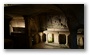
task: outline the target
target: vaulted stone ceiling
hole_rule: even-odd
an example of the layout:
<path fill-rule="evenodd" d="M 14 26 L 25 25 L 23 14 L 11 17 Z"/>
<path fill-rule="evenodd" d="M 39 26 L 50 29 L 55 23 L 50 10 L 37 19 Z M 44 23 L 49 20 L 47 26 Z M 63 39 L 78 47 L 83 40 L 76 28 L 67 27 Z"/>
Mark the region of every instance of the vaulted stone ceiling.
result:
<path fill-rule="evenodd" d="M 14 15 L 36 15 L 42 13 L 56 14 L 62 14 L 63 12 L 57 7 L 53 5 L 49 4 L 33 4 L 27 5 L 29 4 L 26 4 L 22 5 L 15 5 L 9 6 L 5 6 L 4 9 L 5 14 Z"/>
<path fill-rule="evenodd" d="M 73 22 L 73 19 L 75 22 L 78 22 L 78 24 L 81 24 L 84 25 L 84 5 L 81 4 L 17 4 L 17 5 L 14 4 L 14 5 L 6 6 L 4 7 L 4 15 L 15 16 L 15 15 L 23 16 L 23 15 L 35 16 L 39 14 L 42 14 L 42 13 L 47 13 L 47 14 L 59 14 L 59 15 L 64 15 L 64 16 L 67 16 L 67 20 L 69 15 L 69 18 L 71 21 L 68 22 Z M 73 15 L 74 17 L 72 17 Z M 78 26 L 80 26 L 78 25 Z M 76 19 L 77 19 L 77 20 Z M 76 20 L 76 21 L 75 20 Z"/>
<path fill-rule="evenodd" d="M 72 4 L 74 5 L 70 4 L 5 4 L 4 7 L 4 12 L 5 16 L 6 14 L 10 15 L 8 14 L 13 15 L 36 15 L 41 13 L 45 13 L 56 14 L 63 14 L 63 12 L 69 14 L 67 13 L 73 12 L 75 16 L 76 14 L 77 18 L 82 18 L 80 19 L 84 18 L 84 5 L 80 4 L 82 5 L 78 4 Z"/>

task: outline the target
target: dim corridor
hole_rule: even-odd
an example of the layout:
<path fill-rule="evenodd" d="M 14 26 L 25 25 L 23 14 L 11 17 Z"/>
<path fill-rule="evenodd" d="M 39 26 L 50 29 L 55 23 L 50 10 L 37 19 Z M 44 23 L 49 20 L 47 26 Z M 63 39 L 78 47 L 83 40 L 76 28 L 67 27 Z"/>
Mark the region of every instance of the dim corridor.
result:
<path fill-rule="evenodd" d="M 58 44 L 51 43 L 47 44 L 47 43 L 42 42 L 38 44 L 32 46 L 32 49 L 69 49 L 66 45 L 62 44 L 58 45 Z"/>

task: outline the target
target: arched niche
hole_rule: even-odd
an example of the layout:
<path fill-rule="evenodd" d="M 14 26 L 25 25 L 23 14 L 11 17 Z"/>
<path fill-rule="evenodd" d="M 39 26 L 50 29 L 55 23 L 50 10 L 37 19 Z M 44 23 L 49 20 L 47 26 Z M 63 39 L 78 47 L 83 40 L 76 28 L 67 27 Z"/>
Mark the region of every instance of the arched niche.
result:
<path fill-rule="evenodd" d="M 25 31 L 25 23 L 24 18 L 20 16 L 21 17 L 18 16 L 17 16 L 13 17 L 13 18 L 10 22 L 9 27 L 10 25 L 10 32 L 12 33 L 13 32 L 17 32 L 21 33 Z"/>
<path fill-rule="evenodd" d="M 48 43 L 53 43 L 54 41 L 54 34 L 50 33 L 48 35 Z"/>

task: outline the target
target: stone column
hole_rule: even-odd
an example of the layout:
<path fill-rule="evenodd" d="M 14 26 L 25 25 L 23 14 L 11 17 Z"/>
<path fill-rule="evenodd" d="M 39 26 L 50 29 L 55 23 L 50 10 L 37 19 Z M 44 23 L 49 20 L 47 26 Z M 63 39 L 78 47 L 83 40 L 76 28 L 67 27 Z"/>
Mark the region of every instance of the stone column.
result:
<path fill-rule="evenodd" d="M 32 46 L 32 35 L 30 31 L 30 24 L 29 26 L 30 22 L 30 16 L 23 16 L 25 21 L 25 32 L 26 40 L 26 44 L 27 48 L 31 48 Z"/>
<path fill-rule="evenodd" d="M 68 46 L 68 35 L 66 35 L 66 44 L 64 45 Z"/>
<path fill-rule="evenodd" d="M 54 43 L 59 44 L 59 39 L 58 38 L 59 34 L 58 33 L 54 33 Z"/>
<path fill-rule="evenodd" d="M 58 39 L 57 44 L 59 44 L 59 33 L 57 36 L 57 41 Z"/>
<path fill-rule="evenodd" d="M 43 42 L 43 37 L 44 33 L 42 32 L 39 33 L 41 42 Z"/>
<path fill-rule="evenodd" d="M 12 18 L 12 17 L 5 15 L 4 18 L 4 38 L 10 38 L 10 26 L 9 25 Z"/>
<path fill-rule="evenodd" d="M 77 29 L 71 29 L 70 32 L 69 42 L 70 40 L 69 45 L 69 47 L 72 49 L 77 49 L 78 48 L 77 43 Z"/>
<path fill-rule="evenodd" d="M 69 41 L 68 39 L 69 47 L 72 49 L 77 49 L 78 48 L 77 43 L 77 31 L 78 25 L 77 18 L 73 15 L 70 14 L 67 20 L 68 27 L 70 32 L 70 36 L 68 37 Z"/>
<path fill-rule="evenodd" d="M 46 33 L 46 43 L 48 43 L 48 33 Z"/>

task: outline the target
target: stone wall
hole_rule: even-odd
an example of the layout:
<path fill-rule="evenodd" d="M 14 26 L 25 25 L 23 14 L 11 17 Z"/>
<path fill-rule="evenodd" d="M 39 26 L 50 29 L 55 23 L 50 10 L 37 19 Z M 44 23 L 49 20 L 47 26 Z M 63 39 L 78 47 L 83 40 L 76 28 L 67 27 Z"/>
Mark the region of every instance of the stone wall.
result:
<path fill-rule="evenodd" d="M 56 15 L 51 15 L 47 17 L 47 28 L 54 28 L 58 29 L 63 28 L 67 28 L 67 22 L 64 16 Z"/>

